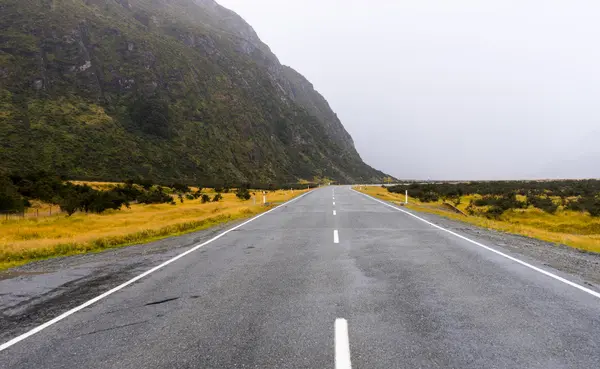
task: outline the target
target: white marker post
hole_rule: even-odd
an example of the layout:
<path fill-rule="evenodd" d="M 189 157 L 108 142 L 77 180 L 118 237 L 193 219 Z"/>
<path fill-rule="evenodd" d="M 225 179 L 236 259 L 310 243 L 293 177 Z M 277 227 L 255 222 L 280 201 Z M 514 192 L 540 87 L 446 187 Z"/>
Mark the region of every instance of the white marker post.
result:
<path fill-rule="evenodd" d="M 263 191 L 263 205 L 266 204 L 266 193 L 267 192 Z"/>
<path fill-rule="evenodd" d="M 405 205 L 409 204 L 408 203 L 408 190 L 406 190 L 405 193 Z"/>

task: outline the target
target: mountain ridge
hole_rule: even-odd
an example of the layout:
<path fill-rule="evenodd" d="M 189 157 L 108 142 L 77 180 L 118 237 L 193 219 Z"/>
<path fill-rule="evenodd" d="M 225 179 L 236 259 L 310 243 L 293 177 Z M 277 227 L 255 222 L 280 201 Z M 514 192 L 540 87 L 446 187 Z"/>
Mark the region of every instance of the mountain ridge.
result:
<path fill-rule="evenodd" d="M 374 181 L 386 176 L 362 162 L 351 138 L 323 96 L 318 93 L 307 79 L 290 67 L 284 66 L 240 16 L 210 0 L 0 0 L 0 141 L 0 170 L 50 170 L 66 176 L 104 179 L 144 177 L 158 180 L 252 182 L 277 182 L 326 177 L 342 182 Z"/>

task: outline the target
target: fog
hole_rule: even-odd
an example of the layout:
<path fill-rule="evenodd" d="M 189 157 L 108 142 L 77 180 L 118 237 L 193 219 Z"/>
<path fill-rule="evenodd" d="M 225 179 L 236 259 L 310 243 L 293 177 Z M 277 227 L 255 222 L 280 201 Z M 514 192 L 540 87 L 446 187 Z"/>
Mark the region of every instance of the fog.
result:
<path fill-rule="evenodd" d="M 542 0 L 536 1 L 356 0 L 218 0 L 220 4 L 234 10 L 248 21 L 284 64 L 291 66 L 307 77 L 326 98 L 354 139 L 358 151 L 367 163 L 398 178 L 437 179 L 600 178 L 600 50 L 598 46 L 600 5 L 597 1 L 562 1 Z"/>

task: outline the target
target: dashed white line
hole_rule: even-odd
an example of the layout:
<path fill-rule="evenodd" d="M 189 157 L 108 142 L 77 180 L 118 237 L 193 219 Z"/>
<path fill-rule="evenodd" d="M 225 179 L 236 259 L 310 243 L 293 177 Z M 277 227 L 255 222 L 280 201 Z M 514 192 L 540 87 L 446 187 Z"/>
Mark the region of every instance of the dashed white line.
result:
<path fill-rule="evenodd" d="M 337 212 L 336 214 L 336 210 L 333 210 L 333 215 L 336 216 Z"/>
<path fill-rule="evenodd" d="M 337 318 L 335 322 L 335 369 L 351 369 L 350 350 L 349 346 L 348 325 L 346 319 Z"/>
<path fill-rule="evenodd" d="M 335 200 L 333 203 L 334 207 L 335 205 Z"/>
<path fill-rule="evenodd" d="M 339 243 L 339 235 L 338 230 L 334 230 L 333 236 L 334 238 L 334 243 Z"/>
<path fill-rule="evenodd" d="M 197 245 L 190 249 L 141 274 L 102 294 L 40 325 L 23 334 L 12 339 L 0 345 L 0 352 L 33 335 L 83 309 L 134 283 L 139 280 L 159 270 L 208 244 L 213 242 L 231 232 L 279 208 L 299 199 L 308 194 L 308 192 L 285 203 L 252 218 L 217 235 L 209 240 Z"/>
<path fill-rule="evenodd" d="M 353 191 L 389 207 L 406 214 L 430 225 L 438 229 L 453 235 L 496 254 L 513 261 L 556 280 L 578 289 L 600 299 L 600 293 L 587 288 L 566 279 L 516 258 L 499 251 L 454 232 L 437 225 L 420 217 L 405 210 L 396 207 L 383 201 L 377 199 L 373 197 L 354 190 Z"/>

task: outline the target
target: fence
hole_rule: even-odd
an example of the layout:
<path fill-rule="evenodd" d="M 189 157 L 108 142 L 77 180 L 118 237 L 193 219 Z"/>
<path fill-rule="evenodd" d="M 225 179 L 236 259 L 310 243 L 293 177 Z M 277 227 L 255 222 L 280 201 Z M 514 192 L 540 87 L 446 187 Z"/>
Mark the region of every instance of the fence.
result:
<path fill-rule="evenodd" d="M 17 212 L 12 211 L 8 212 L 4 212 L 0 211 L 0 220 L 14 220 L 35 218 L 42 217 L 46 217 L 63 213 L 58 206 L 52 206 L 45 208 L 29 208 L 23 211 Z"/>

